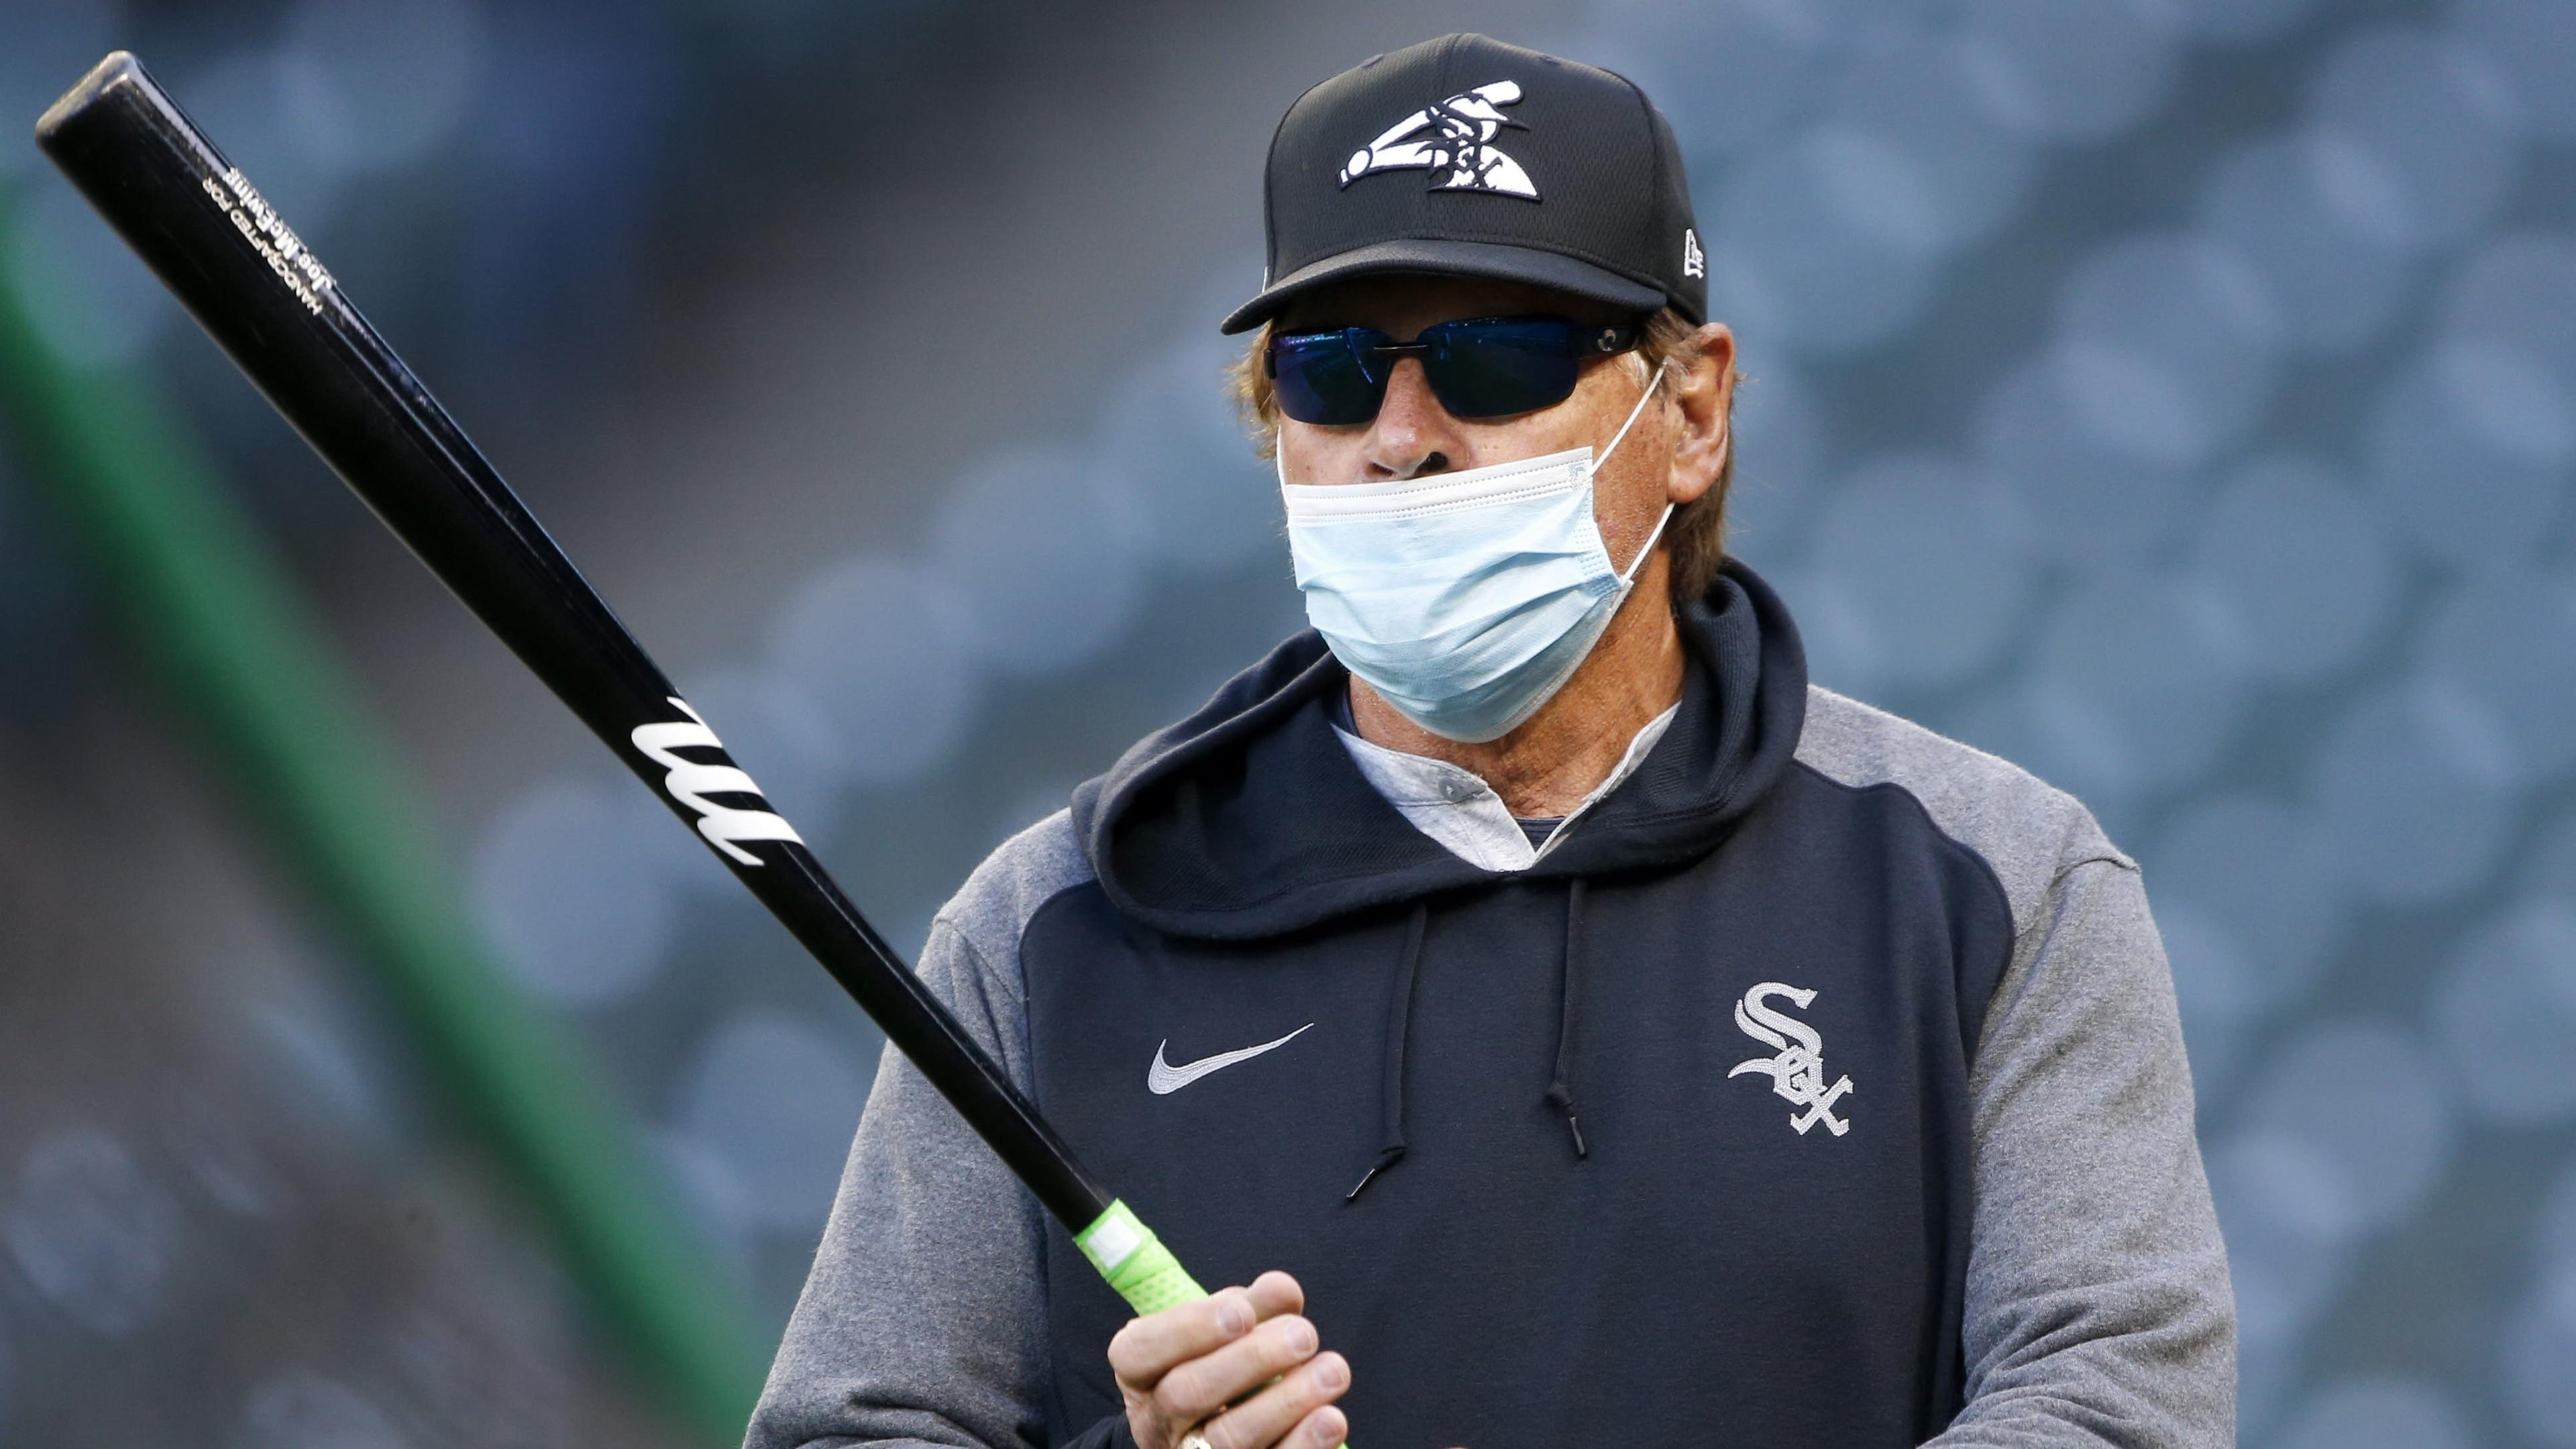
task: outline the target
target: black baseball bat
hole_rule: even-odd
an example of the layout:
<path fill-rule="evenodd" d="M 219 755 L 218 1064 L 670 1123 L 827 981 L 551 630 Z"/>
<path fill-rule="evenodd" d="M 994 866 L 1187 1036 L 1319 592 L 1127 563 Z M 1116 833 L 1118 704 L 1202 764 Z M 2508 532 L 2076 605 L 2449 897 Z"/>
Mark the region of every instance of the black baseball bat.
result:
<path fill-rule="evenodd" d="M 677 690 L 439 403 L 343 295 L 330 273 L 127 51 L 107 57 L 39 119 L 37 143 L 259 389 L 361 499 L 723 862 L 821 963 L 1062 1224 L 1108 1280 L 1141 1314 L 1205 1295 L 1152 1233 L 1090 1176 L 1061 1137 L 864 918 Z"/>

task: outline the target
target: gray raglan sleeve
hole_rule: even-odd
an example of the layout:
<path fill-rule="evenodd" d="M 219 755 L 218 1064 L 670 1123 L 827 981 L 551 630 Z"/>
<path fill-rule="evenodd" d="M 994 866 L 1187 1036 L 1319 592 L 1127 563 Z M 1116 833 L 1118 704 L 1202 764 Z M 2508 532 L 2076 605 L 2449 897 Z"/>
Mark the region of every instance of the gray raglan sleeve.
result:
<path fill-rule="evenodd" d="M 932 1445 L 998 1449 L 1041 1444 L 1046 1360 L 1041 1208 L 903 1054 L 888 1048 L 882 1058 L 808 1282 L 792 1316 L 749 1429 L 745 1449 Z M 1030 1080 L 1024 1006 L 1015 972 L 998 972 L 949 912 L 933 925 L 919 968 L 921 976 L 1025 1091 Z"/>
<path fill-rule="evenodd" d="M 1989 1011 L 1972 1075 L 1975 1193 L 1964 1331 L 1968 1398 L 1962 1413 L 1926 1449 L 2218 1449 L 2235 1444 L 2235 1312 L 2226 1259 L 2194 1132 L 2193 1095 L 2169 970 L 2135 865 L 2117 856 L 2093 856 L 2059 868 L 2026 923 Z"/>

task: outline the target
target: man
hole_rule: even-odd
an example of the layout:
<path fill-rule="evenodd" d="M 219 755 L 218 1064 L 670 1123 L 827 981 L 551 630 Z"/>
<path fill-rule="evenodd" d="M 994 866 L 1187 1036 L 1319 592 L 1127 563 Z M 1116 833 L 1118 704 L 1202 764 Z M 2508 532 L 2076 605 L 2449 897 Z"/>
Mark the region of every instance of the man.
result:
<path fill-rule="evenodd" d="M 1268 162 L 1269 275 L 1226 330 L 1260 330 L 1237 381 L 1278 464 L 1296 573 L 1314 624 L 993 855 L 937 918 L 920 970 L 984 1043 L 1203 1280 L 1243 1285 L 1137 1321 L 900 1057 L 885 1060 L 819 1254 L 751 1431 L 752 1446 L 861 1445 L 1411 1446 L 2211 1446 L 2233 1443 L 2233 1303 L 2199 1156 L 2170 981 L 2135 868 L 2074 801 L 2001 762 L 1808 684 L 1795 627 L 1775 594 L 1721 550 L 1735 341 L 1706 315 L 1704 264 L 1670 128 L 1634 87 L 1611 74 L 1469 35 L 1376 58 L 1308 92 L 1283 119 Z"/>

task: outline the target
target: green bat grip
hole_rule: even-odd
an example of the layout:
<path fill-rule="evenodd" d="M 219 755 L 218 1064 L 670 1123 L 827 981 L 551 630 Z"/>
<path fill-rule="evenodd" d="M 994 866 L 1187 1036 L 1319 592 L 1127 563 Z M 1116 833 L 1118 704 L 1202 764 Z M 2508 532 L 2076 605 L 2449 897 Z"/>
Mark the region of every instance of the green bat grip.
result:
<path fill-rule="evenodd" d="M 1140 1317 L 1209 1296 L 1161 1241 L 1122 1201 L 1116 1201 L 1076 1237 L 1077 1244 L 1093 1265 Z"/>
<path fill-rule="evenodd" d="M 1159 1239 L 1120 1199 L 1074 1237 L 1077 1245 L 1096 1269 L 1140 1317 L 1211 1296 L 1189 1274 Z"/>

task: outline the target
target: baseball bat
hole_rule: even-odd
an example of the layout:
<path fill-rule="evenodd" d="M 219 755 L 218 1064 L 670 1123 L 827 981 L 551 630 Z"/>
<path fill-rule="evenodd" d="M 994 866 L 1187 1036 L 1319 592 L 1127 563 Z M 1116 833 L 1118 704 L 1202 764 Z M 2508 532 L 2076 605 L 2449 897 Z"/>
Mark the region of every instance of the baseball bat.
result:
<path fill-rule="evenodd" d="M 374 513 L 690 828 L 846 990 L 1053 1215 L 1113 1287 L 1140 1315 L 1206 1296 L 1157 1237 L 1092 1178 L 1051 1125 L 864 918 L 688 703 L 439 403 L 343 295 L 331 274 L 127 51 L 111 53 L 39 119 L 38 145 L 282 414 Z"/>

